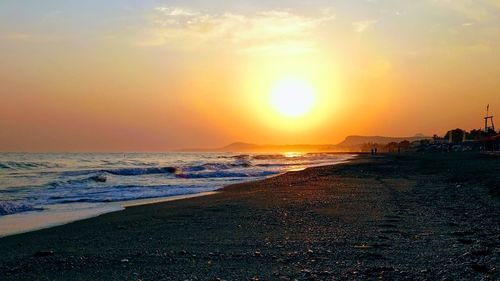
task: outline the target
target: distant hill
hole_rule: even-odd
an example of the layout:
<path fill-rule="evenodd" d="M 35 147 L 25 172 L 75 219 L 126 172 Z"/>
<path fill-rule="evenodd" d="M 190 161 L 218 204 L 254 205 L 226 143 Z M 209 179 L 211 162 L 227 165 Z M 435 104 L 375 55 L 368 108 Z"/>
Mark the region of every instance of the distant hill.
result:
<path fill-rule="evenodd" d="M 293 151 L 302 152 L 329 151 L 334 151 L 334 145 L 309 145 L 305 144 L 285 145 L 260 145 L 241 142 L 236 142 L 219 148 L 209 149 L 182 149 L 178 151 L 203 152 L 295 152 Z"/>
<path fill-rule="evenodd" d="M 323 151 L 327 151 L 332 149 L 334 145 L 309 145 L 305 144 L 285 145 L 259 145 L 246 143 L 236 142 L 218 149 L 215 149 L 215 151 L 233 152 L 286 152 L 297 151 L 304 152 Z"/>
<path fill-rule="evenodd" d="M 426 139 L 432 139 L 432 137 L 428 137 L 420 134 L 412 137 L 395 137 L 373 136 L 350 136 L 346 137 L 344 141 L 336 145 L 337 148 L 348 147 L 352 147 L 370 143 L 374 144 L 385 145 L 392 142 L 399 142 L 407 140 L 411 142 Z"/>
<path fill-rule="evenodd" d="M 394 137 L 372 136 L 347 136 L 344 141 L 336 145 L 329 144 L 319 145 L 298 144 L 290 145 L 262 145 L 240 142 L 236 142 L 219 148 L 209 149 L 183 149 L 179 151 L 220 152 L 291 152 L 295 151 L 304 152 L 322 152 L 326 151 L 331 152 L 341 152 L 360 151 L 360 148 L 365 144 L 375 144 L 384 145 L 393 142 L 400 142 L 406 140 L 411 142 L 413 141 L 432 138 L 421 135 L 417 135 L 413 137 Z"/>
<path fill-rule="evenodd" d="M 255 144 L 246 143 L 242 142 L 237 142 L 230 144 L 221 148 L 215 149 L 217 151 L 225 151 L 234 152 L 247 151 L 251 151 L 257 149 L 259 146 Z"/>

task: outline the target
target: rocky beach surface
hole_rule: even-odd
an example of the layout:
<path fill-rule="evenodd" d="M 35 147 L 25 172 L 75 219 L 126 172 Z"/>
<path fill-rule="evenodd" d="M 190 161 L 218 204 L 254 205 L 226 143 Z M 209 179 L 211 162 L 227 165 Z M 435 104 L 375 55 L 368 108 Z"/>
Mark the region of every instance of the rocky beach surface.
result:
<path fill-rule="evenodd" d="M 125 210 L 57 227 L 0 238 L 0 280 L 370 280 L 500 280 L 500 156 L 474 153 L 387 154 L 373 157 L 363 155 L 348 163 L 306 169 L 259 181 L 229 186 L 217 194 L 177 201 L 132 207 Z"/>

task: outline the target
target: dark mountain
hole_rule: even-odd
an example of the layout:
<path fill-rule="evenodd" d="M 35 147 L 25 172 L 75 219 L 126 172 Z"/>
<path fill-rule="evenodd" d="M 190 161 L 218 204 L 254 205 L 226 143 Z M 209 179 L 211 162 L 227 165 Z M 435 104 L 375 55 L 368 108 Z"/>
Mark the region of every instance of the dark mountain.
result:
<path fill-rule="evenodd" d="M 322 152 L 326 151 L 331 152 L 354 152 L 359 151 L 362 146 L 366 144 L 374 144 L 385 145 L 391 142 L 400 142 L 406 140 L 411 142 L 413 141 L 425 139 L 431 139 L 431 137 L 427 137 L 422 135 L 418 135 L 413 137 L 394 137 L 372 136 L 347 136 L 344 141 L 336 145 L 327 144 L 323 145 L 309 145 L 305 144 L 285 145 L 262 145 L 240 142 L 236 142 L 223 147 L 211 149 L 182 149 L 181 151 L 219 152 L 295 152 L 293 151 L 302 152 Z"/>
<path fill-rule="evenodd" d="M 398 143 L 406 140 L 411 142 L 424 139 L 432 139 L 432 137 L 428 137 L 420 134 L 412 137 L 396 137 L 374 136 L 350 136 L 346 137 L 344 141 L 336 145 L 337 148 L 353 147 L 365 144 L 374 144 L 385 145 L 392 142 L 396 142 Z"/>
<path fill-rule="evenodd" d="M 258 148 L 259 146 L 255 144 L 246 143 L 242 142 L 236 142 L 231 144 L 230 144 L 221 148 L 215 149 L 215 151 L 222 151 L 235 152 L 252 151 Z"/>

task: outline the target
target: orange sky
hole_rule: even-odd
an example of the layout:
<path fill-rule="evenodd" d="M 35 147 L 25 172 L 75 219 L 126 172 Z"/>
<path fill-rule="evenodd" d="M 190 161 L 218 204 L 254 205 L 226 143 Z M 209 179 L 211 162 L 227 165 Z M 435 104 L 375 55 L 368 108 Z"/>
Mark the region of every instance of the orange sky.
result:
<path fill-rule="evenodd" d="M 63 1 L 7 1 L 0 2 L 0 151 L 160 151 L 185 147 L 215 147 L 238 141 L 262 144 L 339 143 L 347 134 L 401 136 L 443 134 L 449 129 L 459 127 L 466 129 L 481 128 L 486 104 L 490 103 L 493 113 L 500 113 L 500 54 L 497 50 L 500 43 L 500 1 L 494 0 L 356 1 L 312 1 L 305 4 L 301 1 L 255 1 L 251 5 L 244 1 L 160 1 L 143 1 L 139 4 L 131 1 L 88 1 L 68 4 Z M 315 102 L 310 112 L 287 118 L 270 105 L 270 93 L 274 86 L 287 77 L 306 82 L 314 91 Z"/>

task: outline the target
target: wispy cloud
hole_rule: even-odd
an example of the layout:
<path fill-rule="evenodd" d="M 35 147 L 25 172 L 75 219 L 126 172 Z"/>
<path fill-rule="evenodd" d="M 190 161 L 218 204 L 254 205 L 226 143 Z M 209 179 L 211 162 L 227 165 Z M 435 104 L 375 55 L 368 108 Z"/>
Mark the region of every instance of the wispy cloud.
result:
<path fill-rule="evenodd" d="M 370 27 L 378 22 L 378 20 L 365 20 L 363 21 L 353 22 L 352 24 L 356 32 L 361 33 L 365 31 Z"/>
<path fill-rule="evenodd" d="M 231 45 L 237 52 L 246 53 L 277 53 L 280 49 L 285 53 L 301 53 L 314 51 L 317 38 L 314 35 L 320 25 L 334 20 L 335 16 L 330 10 L 323 10 L 314 16 L 299 15 L 288 11 L 265 11 L 250 15 L 234 13 L 211 14 L 180 7 L 157 7 L 151 18 L 152 24 L 147 31 L 147 36 L 141 40 L 140 44 L 144 46 L 155 46 L 162 45 L 183 48 L 193 48 L 210 45 Z"/>
<path fill-rule="evenodd" d="M 458 1 L 450 0 L 429 0 L 431 4 L 432 4 L 436 7 L 447 9 L 456 13 L 462 16 L 466 19 L 475 21 L 479 21 L 490 20 L 493 18 L 499 18 L 500 12 L 500 1 L 496 0 L 462 0 Z"/>
<path fill-rule="evenodd" d="M 177 7 L 158 7 L 154 10 L 156 10 L 162 13 L 166 16 L 175 16 L 173 17 L 182 16 L 195 16 L 199 14 L 198 12 L 194 12 L 188 9 Z"/>

